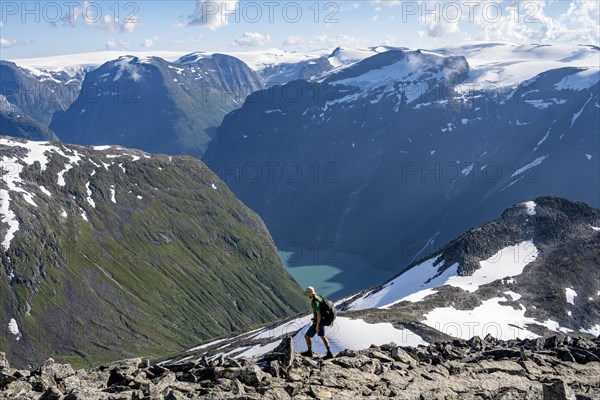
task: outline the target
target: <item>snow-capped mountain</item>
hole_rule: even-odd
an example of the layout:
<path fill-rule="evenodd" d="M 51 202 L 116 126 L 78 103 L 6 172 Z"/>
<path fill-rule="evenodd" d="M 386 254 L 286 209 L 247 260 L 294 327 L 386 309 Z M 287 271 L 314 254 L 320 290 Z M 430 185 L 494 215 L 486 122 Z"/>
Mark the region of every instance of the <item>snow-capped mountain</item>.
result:
<path fill-rule="evenodd" d="M 86 70 L 85 68 L 77 68 L 61 70 L 29 69 L 21 67 L 14 63 L 0 60 L 0 95 L 13 105 L 17 107 L 27 116 L 46 126 L 50 123 L 53 115 L 56 111 L 65 111 L 78 96 Z"/>
<path fill-rule="evenodd" d="M 85 78 L 80 95 L 67 111 L 55 115 L 50 127 L 64 142 L 88 145 L 104 145 L 113 144 L 142 149 L 154 153 L 202 155 L 216 128 L 228 112 L 240 106 L 248 94 L 263 87 L 260 78 L 241 61 L 232 57 L 216 54 L 191 60 L 184 58 L 178 63 L 171 63 L 157 57 L 142 58 L 127 56 L 111 61 L 88 73 Z"/>
<path fill-rule="evenodd" d="M 571 197 L 597 207 L 599 203 L 600 132 L 600 50 L 591 46 L 551 47 L 492 44 L 441 51 L 389 50 L 335 72 L 317 81 L 296 81 L 251 95 L 242 108 L 227 115 L 204 158 L 242 200 L 261 215 L 278 243 L 294 243 L 308 248 L 316 242 L 322 246 L 333 243 L 339 251 L 364 256 L 372 266 L 398 272 L 424 253 L 470 228 L 485 222 L 519 199 L 549 194 Z M 501 55 L 496 63 L 492 62 L 495 50 Z M 468 57 L 475 57 L 473 67 Z"/>
<path fill-rule="evenodd" d="M 373 55 L 387 51 L 391 48 L 383 47 L 360 49 L 351 49 L 338 47 L 333 52 L 317 57 L 306 56 L 305 60 L 282 61 L 275 59 L 268 63 L 259 64 L 257 67 L 261 75 L 267 86 L 282 85 L 295 80 L 311 80 L 318 79 L 332 72 L 345 68 Z"/>
<path fill-rule="evenodd" d="M 372 345 L 386 345 L 391 342 L 401 346 L 414 346 L 457 338 L 467 340 L 475 336 L 482 338 L 489 335 L 502 340 L 527 339 L 563 334 L 599 336 L 600 332 L 600 281 L 589 277 L 598 277 L 600 261 L 600 211 L 584 204 L 555 197 L 541 197 L 534 200 L 519 203 L 504 212 L 500 218 L 467 232 L 435 252 L 416 262 L 392 280 L 344 299 L 338 302 L 339 316 L 326 333 L 335 352 L 364 349 Z M 260 355 L 271 351 L 279 345 L 283 337 L 292 336 L 297 350 L 305 348 L 303 336 L 310 322 L 311 314 L 232 337 L 227 337 L 192 348 L 168 362 L 224 356 L 245 357 Z M 318 352 L 325 352 L 319 340 L 314 345 Z"/>
<path fill-rule="evenodd" d="M 260 218 L 244 206 L 202 162 L 189 157 L 158 156 L 119 147 L 92 148 L 0 137 L 0 304 L 0 347 L 20 366 L 42 362 L 47 355 L 89 364 L 141 354 L 163 356 L 198 342 L 199 336 L 208 339 L 296 313 L 303 304 L 301 290 L 282 266 L 271 238 Z M 208 310 L 226 309 L 222 314 Z"/>

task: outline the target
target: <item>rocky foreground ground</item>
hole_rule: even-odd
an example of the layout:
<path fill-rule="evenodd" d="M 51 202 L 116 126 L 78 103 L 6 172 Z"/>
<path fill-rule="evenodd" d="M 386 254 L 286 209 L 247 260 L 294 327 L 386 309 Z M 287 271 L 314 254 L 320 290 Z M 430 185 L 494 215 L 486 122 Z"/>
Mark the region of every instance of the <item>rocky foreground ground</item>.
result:
<path fill-rule="evenodd" d="M 295 353 L 292 340 L 288 337 L 274 351 L 259 358 L 234 359 L 222 357 L 211 360 L 204 359 L 176 364 L 152 365 L 148 360 L 136 359 L 122 361 L 88 370 L 74 370 L 69 364 L 59 364 L 50 359 L 35 371 L 13 370 L 0 352 L 0 399 L 79 400 L 186 399 L 338 399 L 385 398 L 412 399 L 504 399 L 581 400 L 600 399 L 600 338 L 553 337 L 530 340 L 500 341 L 488 336 L 484 339 L 476 337 L 468 341 L 458 340 L 416 348 L 399 347 L 392 343 L 359 351 L 346 350 L 326 361 L 319 357 L 308 359 Z"/>

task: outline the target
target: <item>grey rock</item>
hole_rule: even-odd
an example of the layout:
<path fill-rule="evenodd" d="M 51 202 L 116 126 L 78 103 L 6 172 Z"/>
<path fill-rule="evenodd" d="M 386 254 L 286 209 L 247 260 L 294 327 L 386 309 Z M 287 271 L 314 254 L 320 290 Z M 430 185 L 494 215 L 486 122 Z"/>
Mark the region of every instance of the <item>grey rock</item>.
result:
<path fill-rule="evenodd" d="M 269 371 L 272 376 L 276 378 L 278 378 L 280 377 L 281 367 L 279 361 L 275 360 L 274 360 L 269 363 Z"/>
<path fill-rule="evenodd" d="M 253 366 L 248 366 L 243 369 L 240 378 L 241 382 L 251 386 L 255 386 L 259 384 L 263 379 L 268 376 L 256 365 L 251 365 Z"/>
<path fill-rule="evenodd" d="M 576 400 L 576 398 L 569 387 L 566 385 L 564 381 L 560 380 L 548 385 L 543 385 L 543 400 Z"/>
<path fill-rule="evenodd" d="M 64 395 L 58 388 L 54 387 L 49 389 L 40 397 L 40 400 L 61 400 L 64 396 Z"/>
<path fill-rule="evenodd" d="M 417 363 L 416 360 L 400 347 L 396 347 L 391 350 L 391 356 L 393 360 L 401 362 L 406 364 L 412 367 L 416 366 Z"/>
<path fill-rule="evenodd" d="M 14 381 L 5 387 L 4 391 L 0 392 L 0 395 L 4 395 L 8 398 L 15 397 L 32 391 L 33 389 L 31 385 L 27 382 L 23 381 Z"/>
<path fill-rule="evenodd" d="M 58 382 L 63 380 L 68 377 L 75 375 L 75 372 L 72 367 L 68 364 L 61 364 L 55 363 L 53 359 L 49 359 L 41 366 L 40 371 L 42 378 L 52 379 Z"/>
<path fill-rule="evenodd" d="M 10 365 L 7 359 L 6 360 L 6 355 L 4 352 L 0 352 L 0 371 L 6 370 L 10 369 Z"/>
<path fill-rule="evenodd" d="M 0 372 L 0 389 L 9 384 L 17 380 L 17 378 L 11 375 L 6 374 L 2 372 Z"/>
<path fill-rule="evenodd" d="M 231 368 L 215 367 L 214 370 L 214 378 L 216 379 L 220 379 L 222 378 L 227 379 L 231 379 L 231 380 L 240 378 L 242 374 L 242 369 L 238 368 Z"/>

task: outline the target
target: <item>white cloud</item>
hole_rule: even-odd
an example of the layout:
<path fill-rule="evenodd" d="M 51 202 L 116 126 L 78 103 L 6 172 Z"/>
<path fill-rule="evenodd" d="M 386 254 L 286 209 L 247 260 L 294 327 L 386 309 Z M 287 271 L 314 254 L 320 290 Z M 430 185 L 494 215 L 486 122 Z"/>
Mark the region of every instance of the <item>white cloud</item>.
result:
<path fill-rule="evenodd" d="M 187 17 L 188 22 L 188 26 L 200 26 L 215 30 L 223 26 L 228 25 L 228 17 L 235 12 L 239 4 L 239 0 L 222 0 L 218 1 L 210 0 L 196 0 L 196 6 L 194 12 Z"/>
<path fill-rule="evenodd" d="M 99 3 L 86 0 L 82 3 L 81 7 L 77 6 L 73 7 L 70 13 L 66 14 L 62 20 L 66 23 L 74 27 L 79 25 L 91 27 L 117 33 L 132 32 L 141 25 L 139 19 L 136 15 L 128 15 L 122 20 L 112 15 L 107 10 L 103 10 L 99 5 Z"/>
<path fill-rule="evenodd" d="M 304 37 L 300 36 L 289 36 L 284 39 L 284 40 L 282 44 L 285 46 L 293 47 L 302 45 L 306 42 L 305 41 Z"/>
<path fill-rule="evenodd" d="M 453 35 L 467 35 L 462 32 L 457 23 L 442 21 L 438 22 L 432 21 L 427 24 L 427 32 L 429 37 L 437 38 L 440 37 L 447 37 Z"/>
<path fill-rule="evenodd" d="M 269 35 L 265 35 L 255 32 L 254 33 L 250 32 L 246 32 L 240 36 L 235 39 L 231 44 L 235 46 L 246 47 L 256 47 L 264 45 L 272 40 Z"/>
<path fill-rule="evenodd" d="M 344 6 L 340 7 L 339 11 L 342 12 L 352 11 L 360 8 L 360 3 L 356 2 L 352 2 L 354 3 L 346 4 Z"/>
<path fill-rule="evenodd" d="M 105 49 L 108 50 L 128 50 L 129 43 L 127 42 L 112 38 L 111 38 L 106 41 L 105 45 Z"/>
<path fill-rule="evenodd" d="M 387 36 L 383 43 L 384 46 L 388 46 L 392 47 L 400 45 L 398 39 L 394 36 Z"/>
<path fill-rule="evenodd" d="M 369 0 L 371 3 L 376 4 L 380 4 L 385 6 L 389 6 L 391 7 L 400 5 L 403 2 L 400 0 Z"/>
<path fill-rule="evenodd" d="M 15 41 L 12 41 L 4 38 L 0 38 L 0 47 L 5 48 L 7 48 L 13 46 Z"/>
<path fill-rule="evenodd" d="M 203 41 L 203 37 L 202 35 L 194 38 L 182 39 L 176 39 L 171 41 L 171 43 L 179 44 L 190 43 L 199 43 Z"/>
<path fill-rule="evenodd" d="M 562 43 L 599 44 L 600 39 L 599 35 L 600 7 L 597 1 L 578 0 L 570 1 L 568 10 L 562 14 L 550 16 L 547 12 L 548 0 L 523 0 L 516 2 L 511 2 L 503 8 L 501 16 L 492 18 L 485 18 L 485 14 L 475 8 L 475 23 L 479 28 L 480 34 L 474 39 L 483 40 L 499 40 L 520 43 L 543 43 L 547 44 Z"/>
<path fill-rule="evenodd" d="M 359 38 L 342 34 L 339 34 L 334 37 L 329 37 L 326 33 L 321 35 L 314 35 L 308 39 L 308 43 L 309 47 L 324 47 L 328 48 L 339 47 L 348 47 L 352 48 L 368 46 L 368 41 L 364 39 Z"/>
<path fill-rule="evenodd" d="M 155 46 L 156 42 L 160 39 L 159 38 L 158 36 L 154 36 L 153 38 L 146 39 L 142 42 L 140 46 L 145 48 L 149 48 Z"/>
<path fill-rule="evenodd" d="M 28 45 L 34 43 L 30 40 L 11 40 L 4 38 L 0 38 L 0 48 L 6 48 L 24 45 Z"/>

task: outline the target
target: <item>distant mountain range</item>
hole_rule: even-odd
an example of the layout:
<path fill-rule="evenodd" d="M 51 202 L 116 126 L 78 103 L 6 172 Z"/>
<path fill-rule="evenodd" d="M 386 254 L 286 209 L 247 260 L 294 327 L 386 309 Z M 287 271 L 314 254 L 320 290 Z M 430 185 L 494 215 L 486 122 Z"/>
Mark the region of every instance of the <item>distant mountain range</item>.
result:
<path fill-rule="evenodd" d="M 143 152 L 117 147 L 90 148 L 0 137 L 0 332 L 0 348 L 19 366 L 41 362 L 48 355 L 80 365 L 97 363 L 140 354 L 159 356 L 190 346 L 200 340 L 219 336 L 296 313 L 304 306 L 302 291 L 283 268 L 272 240 L 260 218 L 244 206 L 202 162 L 190 157 L 153 156 Z"/>
<path fill-rule="evenodd" d="M 483 223 L 517 200 L 551 193 L 584 201 L 595 207 L 600 206 L 600 92 L 600 49 L 588 46 L 523 46 L 497 43 L 473 45 L 438 51 L 413 51 L 398 49 L 380 53 L 340 70 L 329 72 L 319 79 L 295 81 L 250 95 L 243 107 L 227 115 L 203 158 L 246 204 L 262 216 L 277 241 L 305 247 L 334 244 L 339 251 L 364 256 L 372 266 L 398 272 L 414 260 L 471 227 Z"/>
<path fill-rule="evenodd" d="M 118 144 L 155 153 L 187 154 L 202 158 L 224 179 L 238 197 L 262 216 L 279 245 L 333 247 L 339 252 L 364 259 L 373 267 L 396 273 L 423 254 L 473 226 L 480 224 L 519 199 L 551 194 L 566 196 L 598 206 L 600 202 L 600 150 L 599 49 L 593 46 L 541 45 L 519 45 L 507 43 L 474 43 L 429 51 L 386 47 L 288 52 L 276 49 L 219 54 L 209 53 L 146 53 L 116 58 L 119 53 L 105 52 L 32 60 L 18 60 L 15 75 L 45 79 L 85 75 L 84 89 L 66 111 L 57 111 L 49 128 L 64 142 L 91 144 Z M 19 107 L 23 115 L 30 116 L 26 106 Z"/>
<path fill-rule="evenodd" d="M 156 57 L 142 59 L 128 56 L 107 63 L 87 74 L 79 98 L 64 112 L 55 114 L 50 127 L 64 142 L 88 145 L 99 145 L 114 144 L 137 148 L 154 153 L 202 155 L 224 115 L 240 105 L 248 94 L 263 87 L 259 76 L 236 58 L 218 54 L 207 57 L 197 58 L 184 57 L 174 64 Z"/>
<path fill-rule="evenodd" d="M 0 93 L 8 103 L 18 108 L 21 116 L 31 118 L 55 132 L 63 142 L 86 145 L 120 145 L 156 153 L 183 154 L 201 157 L 225 114 L 242 105 L 247 95 L 262 88 L 299 79 L 311 79 L 385 50 L 381 47 L 361 50 L 337 49 L 331 53 L 320 51 L 299 54 L 277 50 L 233 53 L 229 55 L 202 52 L 190 53 L 163 52 L 122 55 L 118 52 L 103 52 L 74 55 L 0 62 L 0 76 L 3 82 Z M 13 136 L 17 130 L 6 128 L 2 134 Z"/>

